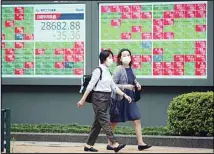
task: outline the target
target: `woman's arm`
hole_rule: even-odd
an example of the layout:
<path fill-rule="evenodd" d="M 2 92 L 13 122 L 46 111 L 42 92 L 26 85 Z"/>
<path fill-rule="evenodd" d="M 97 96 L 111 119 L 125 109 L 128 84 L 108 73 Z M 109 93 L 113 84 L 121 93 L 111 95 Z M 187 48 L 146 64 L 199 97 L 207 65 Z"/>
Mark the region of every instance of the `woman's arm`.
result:
<path fill-rule="evenodd" d="M 115 92 L 122 97 L 123 97 L 129 101 L 130 104 L 132 100 L 131 97 L 130 97 L 127 95 L 122 91 L 120 89 L 114 82 L 112 79 L 111 85 L 111 89 Z"/>
<path fill-rule="evenodd" d="M 129 89 L 128 85 L 124 84 L 119 84 L 118 85 L 121 74 L 121 71 L 122 67 L 121 66 L 117 66 L 116 69 L 116 70 L 113 75 L 113 80 L 118 87 L 123 91 L 125 90 L 123 89 Z"/>

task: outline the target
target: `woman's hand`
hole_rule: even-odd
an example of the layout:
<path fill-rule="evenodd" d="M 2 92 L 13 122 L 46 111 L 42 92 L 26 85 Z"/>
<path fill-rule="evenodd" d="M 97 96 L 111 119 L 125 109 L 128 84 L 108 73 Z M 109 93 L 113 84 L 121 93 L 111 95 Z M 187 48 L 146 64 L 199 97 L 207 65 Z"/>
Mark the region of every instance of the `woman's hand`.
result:
<path fill-rule="evenodd" d="M 141 89 L 141 86 L 137 81 L 136 86 L 138 91 L 142 90 Z"/>
<path fill-rule="evenodd" d="M 135 86 L 134 88 L 134 85 L 130 84 L 128 84 L 124 86 L 124 89 L 134 90 Z"/>
<path fill-rule="evenodd" d="M 124 98 L 128 100 L 129 103 L 133 102 L 132 101 L 131 97 L 125 94 L 124 93 Z"/>
<path fill-rule="evenodd" d="M 84 100 L 80 100 L 77 104 L 78 109 L 79 108 L 84 106 L 85 102 Z"/>

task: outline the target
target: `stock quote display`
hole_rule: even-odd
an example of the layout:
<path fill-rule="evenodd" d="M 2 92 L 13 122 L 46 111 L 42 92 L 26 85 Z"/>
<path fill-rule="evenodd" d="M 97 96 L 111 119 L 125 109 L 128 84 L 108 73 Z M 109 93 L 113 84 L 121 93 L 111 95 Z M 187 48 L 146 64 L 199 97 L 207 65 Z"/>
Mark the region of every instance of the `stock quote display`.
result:
<path fill-rule="evenodd" d="M 85 4 L 59 4 L 55 5 L 51 4 L 44 4 L 40 5 L 2 5 L 2 10 L 2 77 L 75 77 L 79 77 L 83 75 L 85 70 Z"/>
<path fill-rule="evenodd" d="M 144 3 L 129 3 L 99 4 L 99 50 L 107 49 L 111 49 L 115 55 L 113 60 L 116 61 L 118 51 L 122 48 L 127 48 L 131 50 L 132 54 L 133 67 L 138 77 L 143 78 L 207 78 L 207 1 L 195 1 L 190 2 L 178 2 Z M 113 70 L 116 66 L 116 62 L 111 69 Z"/>

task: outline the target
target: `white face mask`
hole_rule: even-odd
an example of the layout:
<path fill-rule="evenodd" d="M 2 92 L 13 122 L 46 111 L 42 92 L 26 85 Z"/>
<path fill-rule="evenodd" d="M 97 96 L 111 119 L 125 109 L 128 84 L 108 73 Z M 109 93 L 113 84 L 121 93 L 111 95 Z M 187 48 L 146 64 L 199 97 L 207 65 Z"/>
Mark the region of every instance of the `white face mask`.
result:
<path fill-rule="evenodd" d="M 122 57 L 121 61 L 122 61 L 123 64 L 128 65 L 130 63 L 131 59 L 128 55 L 127 57 Z"/>
<path fill-rule="evenodd" d="M 113 59 L 107 58 L 106 63 L 106 64 L 109 68 L 113 63 Z"/>

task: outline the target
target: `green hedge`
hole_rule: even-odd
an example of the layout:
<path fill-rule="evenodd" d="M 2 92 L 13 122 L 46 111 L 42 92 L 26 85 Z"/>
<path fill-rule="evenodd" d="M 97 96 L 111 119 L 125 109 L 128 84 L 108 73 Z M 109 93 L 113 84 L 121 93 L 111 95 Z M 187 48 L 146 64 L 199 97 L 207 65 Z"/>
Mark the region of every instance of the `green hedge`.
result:
<path fill-rule="evenodd" d="M 82 125 L 74 124 L 12 124 L 11 131 L 14 132 L 26 132 L 45 133 L 89 133 L 91 126 Z M 165 127 L 146 127 L 142 129 L 142 134 L 145 135 L 176 135 L 173 133 Z M 135 129 L 132 127 L 124 127 L 118 126 L 115 131 L 115 134 L 131 135 L 135 135 Z M 101 133 L 103 133 L 102 130 Z"/>
<path fill-rule="evenodd" d="M 213 123 L 214 111 L 213 92 L 193 92 L 191 93 L 183 94 L 178 96 L 173 99 L 168 108 L 168 125 L 169 129 L 173 131 L 174 133 L 185 136 L 213 136 L 214 134 Z"/>

